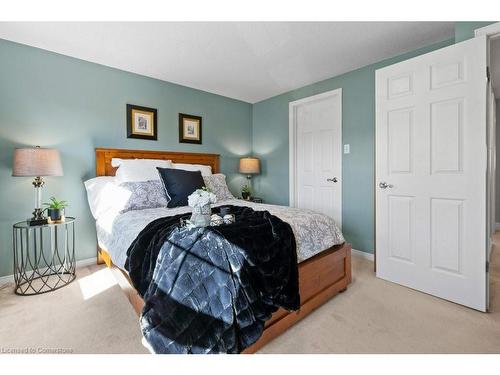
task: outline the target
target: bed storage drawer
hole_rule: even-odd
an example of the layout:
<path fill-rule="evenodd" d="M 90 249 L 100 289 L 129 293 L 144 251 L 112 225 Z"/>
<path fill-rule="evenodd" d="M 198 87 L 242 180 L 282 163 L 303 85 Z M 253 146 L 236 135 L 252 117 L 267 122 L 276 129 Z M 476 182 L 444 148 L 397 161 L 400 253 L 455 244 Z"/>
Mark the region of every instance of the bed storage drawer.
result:
<path fill-rule="evenodd" d="M 350 280 L 350 263 L 348 268 L 346 262 L 350 260 L 350 247 L 339 245 L 323 252 L 299 264 L 299 288 L 301 300 L 301 305 L 303 305 L 323 291 L 341 280 L 346 279 Z M 266 322 L 266 328 L 289 313 L 285 310 L 281 309 L 274 313 L 270 320 Z"/>

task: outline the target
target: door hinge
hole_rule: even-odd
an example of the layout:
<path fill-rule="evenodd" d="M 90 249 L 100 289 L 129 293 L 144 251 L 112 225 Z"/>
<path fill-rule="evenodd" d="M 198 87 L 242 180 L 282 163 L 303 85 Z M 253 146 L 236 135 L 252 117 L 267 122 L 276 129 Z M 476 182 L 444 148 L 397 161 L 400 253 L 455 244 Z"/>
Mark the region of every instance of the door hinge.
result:
<path fill-rule="evenodd" d="M 489 83 L 490 79 L 490 71 L 489 67 L 486 67 L 486 72 L 487 80 Z"/>
<path fill-rule="evenodd" d="M 486 265 L 486 273 L 490 272 L 489 271 L 489 263 L 487 260 Z"/>

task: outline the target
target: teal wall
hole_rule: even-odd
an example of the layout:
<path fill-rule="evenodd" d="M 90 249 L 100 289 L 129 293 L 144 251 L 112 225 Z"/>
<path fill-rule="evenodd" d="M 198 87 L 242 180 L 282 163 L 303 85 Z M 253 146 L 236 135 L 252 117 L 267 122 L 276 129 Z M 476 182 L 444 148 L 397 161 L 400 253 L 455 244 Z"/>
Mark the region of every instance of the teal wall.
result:
<path fill-rule="evenodd" d="M 454 40 L 450 39 L 403 55 L 388 59 L 378 63 L 277 96 L 255 104 L 253 108 L 253 153 L 262 159 L 262 173 L 254 179 L 255 194 L 262 197 L 268 202 L 287 205 L 289 201 L 289 116 L 288 108 L 289 102 L 342 87 L 342 104 L 343 122 L 342 129 L 343 143 L 351 145 L 351 153 L 343 156 L 342 197 L 342 230 L 347 240 L 352 243 L 353 248 L 367 252 L 373 252 L 374 246 L 374 144 L 375 122 L 375 70 L 439 48 L 453 44 Z"/>
<path fill-rule="evenodd" d="M 95 175 L 94 147 L 164 150 L 176 150 L 221 153 L 221 171 L 227 174 L 230 187 L 236 193 L 245 178 L 236 173 L 239 157 L 251 153 L 251 105 L 247 103 L 114 69 L 11 42 L 0 40 L 0 276 L 12 274 L 11 224 L 29 216 L 33 209 L 33 190 L 30 178 L 19 178 L 11 177 L 12 154 L 15 147 L 39 145 L 59 149 L 63 159 L 64 177 L 45 178 L 44 199 L 54 195 L 69 201 L 68 215 L 77 215 L 77 258 L 83 259 L 95 256 L 95 226 L 87 204 L 83 181 Z M 126 138 L 126 103 L 158 108 L 158 141 L 135 140 Z M 203 116 L 203 145 L 191 145 L 178 143 L 178 112 Z"/>
<path fill-rule="evenodd" d="M 455 23 L 455 43 L 457 43 L 474 37 L 474 32 L 476 29 L 484 27 L 490 24 L 495 23 L 490 21 L 486 22 L 476 22 L 463 21 Z"/>

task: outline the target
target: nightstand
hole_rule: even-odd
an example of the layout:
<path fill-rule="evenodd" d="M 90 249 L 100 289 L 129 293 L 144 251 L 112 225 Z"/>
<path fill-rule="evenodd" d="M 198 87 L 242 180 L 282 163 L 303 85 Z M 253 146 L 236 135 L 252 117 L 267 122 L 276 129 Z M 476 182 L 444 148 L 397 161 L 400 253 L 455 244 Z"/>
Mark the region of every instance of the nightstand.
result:
<path fill-rule="evenodd" d="M 254 203 L 264 203 L 262 198 L 254 197 L 249 197 L 251 198 L 247 200 Z M 243 200 L 242 196 L 237 198 Z"/>
<path fill-rule="evenodd" d="M 19 295 L 37 295 L 58 289 L 72 282 L 76 278 L 75 270 L 76 266 L 75 253 L 75 217 L 66 217 L 65 222 L 32 226 L 26 221 L 19 222 L 13 225 L 14 278 L 15 282 L 15 293 Z"/>

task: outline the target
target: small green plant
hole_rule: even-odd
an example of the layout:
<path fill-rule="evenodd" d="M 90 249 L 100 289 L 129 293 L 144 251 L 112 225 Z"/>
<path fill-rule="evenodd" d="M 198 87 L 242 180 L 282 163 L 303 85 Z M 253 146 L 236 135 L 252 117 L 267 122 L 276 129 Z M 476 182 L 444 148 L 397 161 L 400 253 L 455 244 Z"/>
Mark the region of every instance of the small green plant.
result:
<path fill-rule="evenodd" d="M 50 197 L 50 202 L 46 203 L 44 203 L 44 206 L 47 206 L 47 209 L 56 209 L 61 210 L 67 207 L 68 207 L 68 205 L 67 201 L 63 200 L 58 200 L 54 197 Z"/>
<path fill-rule="evenodd" d="M 249 185 L 247 184 L 243 186 L 242 189 L 242 193 L 246 193 L 250 194 L 251 193 L 251 189 Z"/>

